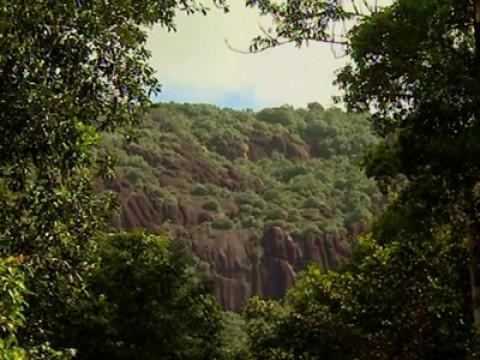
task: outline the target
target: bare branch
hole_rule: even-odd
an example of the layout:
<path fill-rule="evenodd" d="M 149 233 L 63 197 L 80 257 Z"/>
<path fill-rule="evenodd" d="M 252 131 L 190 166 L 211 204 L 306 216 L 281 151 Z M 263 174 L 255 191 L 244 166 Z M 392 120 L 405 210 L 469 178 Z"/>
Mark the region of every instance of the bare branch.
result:
<path fill-rule="evenodd" d="M 255 51 L 246 50 L 242 50 L 234 47 L 229 43 L 228 39 L 225 39 L 224 41 L 227 47 L 231 50 L 238 53 L 246 55 L 252 55 L 263 52 L 272 48 L 292 43 L 292 41 L 287 41 L 277 42 L 275 46 L 260 48 Z"/>
<path fill-rule="evenodd" d="M 350 0 L 351 4 L 355 14 L 361 14 L 357 6 L 356 1 L 357 0 Z"/>
<path fill-rule="evenodd" d="M 224 41 L 227 47 L 231 50 L 238 53 L 246 55 L 251 55 L 256 54 L 281 46 L 295 43 L 295 41 L 291 40 L 277 41 L 274 46 L 268 46 L 259 48 L 255 51 L 239 49 L 234 47 L 229 43 L 228 39 L 225 39 Z M 347 41 L 342 41 L 334 39 L 320 39 L 311 37 L 313 38 L 308 38 L 302 39 L 306 42 L 311 41 L 326 43 L 331 45 L 332 47 L 336 45 L 345 46 L 349 45 Z M 334 54 L 337 59 L 346 55 L 338 56 L 335 52 Z"/>
<path fill-rule="evenodd" d="M 266 30 L 262 24 L 258 23 L 258 26 L 262 33 L 269 39 L 273 41 L 275 41 L 275 38 L 271 35 L 269 31 Z"/>

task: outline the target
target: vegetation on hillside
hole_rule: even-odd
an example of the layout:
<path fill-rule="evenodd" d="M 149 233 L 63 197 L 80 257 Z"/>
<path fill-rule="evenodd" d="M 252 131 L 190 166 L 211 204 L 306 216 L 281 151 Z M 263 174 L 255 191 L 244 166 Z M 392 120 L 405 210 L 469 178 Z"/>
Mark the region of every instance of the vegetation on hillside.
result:
<path fill-rule="evenodd" d="M 480 0 L 397 0 L 384 8 L 369 6 L 366 1 L 248 0 L 246 4 L 273 18 L 272 26 L 252 42 L 252 52 L 290 42 L 301 44 L 314 40 L 345 45 L 351 61 L 337 76 L 349 110 L 368 112 L 381 141 L 370 135 L 368 118 L 312 105 L 307 109 L 267 109 L 258 113 L 221 110 L 211 106 L 163 105 L 152 110 L 137 134 L 137 145 L 112 134 L 105 135 L 103 148 L 96 150 L 101 134 L 138 122 L 157 83 L 148 64 L 144 27 L 156 23 L 174 30 L 174 17 L 178 11 L 207 13 L 207 9 L 193 0 L 166 1 L 0 0 L 0 321 L 0 358 L 10 360 L 71 358 L 300 360 L 327 359 L 476 359 L 480 358 L 480 194 L 479 134 L 480 110 Z M 209 277 L 196 271 L 196 264 L 165 238 L 140 232 L 107 235 L 106 215 L 112 212 L 111 201 L 94 191 L 94 179 L 111 177 L 111 152 L 119 159 L 119 174 L 135 186 L 149 188 L 159 201 L 176 201 L 185 197 L 211 215 L 205 226 L 215 231 L 278 224 L 300 235 L 303 231 L 349 233 L 351 224 L 371 218 L 380 199 L 375 186 L 357 167 L 363 147 L 377 144 L 364 159 L 367 170 L 392 198 L 384 214 L 374 222 L 371 233 L 360 239 L 351 263 L 327 274 L 311 265 L 285 297 L 277 302 L 253 298 L 242 315 L 220 312 L 212 297 Z M 180 155 L 198 163 L 182 162 L 194 176 L 186 182 L 178 176 Z M 335 24 L 358 20 L 345 37 L 339 37 Z M 223 8 L 224 0 L 213 2 Z M 232 204 L 242 209 L 232 212 Z"/>
<path fill-rule="evenodd" d="M 381 205 L 381 196 L 374 182 L 366 177 L 360 167 L 363 151 L 377 142 L 364 115 L 348 115 L 337 109 L 324 109 L 318 104 L 310 104 L 307 109 L 297 109 L 287 106 L 262 110 L 258 112 L 221 109 L 211 105 L 171 104 L 156 105 L 151 109 L 134 135 L 134 142 L 130 143 L 119 135 L 107 134 L 103 142 L 105 151 L 117 159 L 118 174 L 139 190 L 146 186 L 159 203 L 182 201 L 192 204 L 197 204 L 212 216 L 196 232 L 250 228 L 261 233 L 266 226 L 278 225 L 290 232 L 300 241 L 304 232 L 333 233 L 346 237 L 354 224 L 368 224 Z M 221 176 L 193 178 L 189 170 L 192 164 L 185 164 L 183 153 L 187 147 L 192 147 L 196 157 L 215 173 L 235 172 L 235 177 L 243 180 L 239 184 L 223 181 Z M 177 178 L 173 185 L 162 185 L 162 179 L 173 170 Z M 239 208 L 232 212 L 232 204 Z M 186 159 L 192 163 L 196 159 Z"/>

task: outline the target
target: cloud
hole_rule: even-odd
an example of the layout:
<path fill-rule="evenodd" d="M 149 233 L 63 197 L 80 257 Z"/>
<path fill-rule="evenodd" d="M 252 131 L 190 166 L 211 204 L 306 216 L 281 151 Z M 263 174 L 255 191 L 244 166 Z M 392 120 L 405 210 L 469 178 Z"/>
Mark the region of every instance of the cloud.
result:
<path fill-rule="evenodd" d="M 164 98 L 179 99 L 216 103 L 220 105 L 233 104 L 254 108 L 261 106 L 276 106 L 288 103 L 297 106 L 304 106 L 310 102 L 317 101 L 325 105 L 330 105 L 332 95 L 338 94 L 338 90 L 332 85 L 335 70 L 345 63 L 345 59 L 337 60 L 330 47 L 324 44 L 313 44 L 306 48 L 298 49 L 290 45 L 284 46 L 254 55 L 246 55 L 233 51 L 226 46 L 225 39 L 236 48 L 247 49 L 251 39 L 259 33 L 259 23 L 265 23 L 265 19 L 260 18 L 254 10 L 244 8 L 241 1 L 232 2 L 233 7 L 231 13 L 227 14 L 214 10 L 206 16 L 196 15 L 192 16 L 178 15 L 178 33 L 169 33 L 157 26 L 150 31 L 148 45 L 153 54 L 152 63 L 164 87 Z"/>

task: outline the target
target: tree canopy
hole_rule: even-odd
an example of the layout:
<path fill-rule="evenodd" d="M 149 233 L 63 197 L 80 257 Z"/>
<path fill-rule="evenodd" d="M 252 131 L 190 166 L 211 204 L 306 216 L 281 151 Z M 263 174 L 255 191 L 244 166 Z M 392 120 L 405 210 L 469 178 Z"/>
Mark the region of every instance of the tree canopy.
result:
<path fill-rule="evenodd" d="M 134 232 L 108 236 L 99 243 L 101 260 L 91 279 L 91 291 L 98 299 L 92 310 L 88 308 L 82 317 L 71 327 L 69 339 L 77 350 L 79 359 L 92 359 L 96 358 L 113 359 L 222 359 L 219 333 L 222 328 L 220 310 L 213 296 L 212 283 L 205 274 L 199 273 L 192 259 L 177 245 L 171 244 L 166 238 Z"/>
<path fill-rule="evenodd" d="M 230 357 L 264 359 L 377 359 L 478 358 L 480 311 L 479 130 L 480 117 L 480 0 L 397 0 L 385 7 L 370 6 L 364 0 L 294 0 L 290 1 L 248 0 L 245 4 L 273 17 L 273 26 L 253 40 L 250 50 L 256 52 L 291 42 L 299 46 L 314 40 L 344 47 L 351 61 L 338 72 L 337 83 L 345 93 L 340 99 L 351 112 L 367 112 L 380 140 L 369 133 L 369 123 L 364 115 L 350 115 L 311 104 L 308 109 L 276 108 L 255 113 L 223 111 L 211 106 L 164 105 L 149 112 L 146 128 L 138 129 L 148 145 L 175 157 L 178 149 L 165 148 L 182 135 L 225 171 L 230 161 L 263 191 L 226 190 L 205 182 L 188 183 L 189 195 L 202 199 L 202 209 L 211 215 L 208 231 L 277 224 L 293 230 L 342 232 L 353 222 L 370 218 L 375 212 L 375 199 L 382 200 L 373 184 L 356 166 L 365 146 L 374 146 L 363 159 L 368 174 L 376 178 L 390 205 L 368 234 L 356 245 L 353 262 L 337 272 L 322 273 L 312 265 L 282 301 L 265 301 L 254 298 L 245 311 L 248 339 L 243 335 L 244 323 L 237 318 L 221 315 L 211 296 L 209 282 L 196 272 L 196 264 L 163 238 L 141 233 L 110 236 L 105 234 L 113 205 L 112 197 L 95 189 L 95 179 L 105 179 L 114 175 L 108 142 L 119 145 L 113 130 L 138 124 L 159 84 L 148 61 L 145 26 L 157 24 L 174 31 L 176 13 L 206 13 L 209 9 L 195 0 L 142 1 L 64 0 L 0 0 L 0 277 L 0 358 L 13 359 L 111 358 L 221 359 Z M 131 142 L 116 150 L 126 179 L 139 185 L 152 179 L 153 169 L 143 156 L 133 156 Z M 275 150 L 251 163 L 247 161 L 252 137 L 261 153 L 265 138 Z M 230 196 L 237 199 L 243 214 L 233 219 L 223 207 Z M 226 330 L 241 334 L 241 341 L 223 345 Z M 161 187 L 153 196 L 174 199 L 179 194 Z M 176 163 L 165 161 L 162 170 L 172 170 Z M 223 0 L 211 4 L 229 10 Z M 302 165 L 292 161 L 293 156 L 303 159 Z M 102 135 L 107 144 L 97 148 Z M 227 319 L 230 331 L 220 324 Z M 339 34 L 338 25 L 349 28 Z"/>
<path fill-rule="evenodd" d="M 354 6 L 357 2 L 325 1 L 310 2 L 301 0 L 281 3 L 267 1 L 251 2 L 258 6 L 262 12 L 273 16 L 274 24 L 272 31 L 254 40 L 251 50 L 255 52 L 287 42 L 303 45 L 309 41 L 336 42 L 344 45 L 351 62 L 338 72 L 337 83 L 345 93 L 340 99 L 351 111 L 369 111 L 375 130 L 385 139 L 366 156 L 367 173 L 376 177 L 383 189 L 393 195 L 393 202 L 383 219 L 375 225 L 374 240 L 392 255 L 398 250 L 398 246 L 434 246 L 437 236 L 417 236 L 427 229 L 431 234 L 451 228 L 446 234 L 448 242 L 467 249 L 467 264 L 458 253 L 453 256 L 457 274 L 463 273 L 468 265 L 470 272 L 470 288 L 456 288 L 457 299 L 472 295 L 472 301 L 463 302 L 462 308 L 470 308 L 471 317 L 477 325 L 480 319 L 478 278 L 479 261 L 478 192 L 479 175 L 478 163 L 479 85 L 480 1 L 421 1 L 399 0 L 383 8 L 373 8 L 362 11 Z M 348 21 L 357 20 L 340 41 L 336 41 L 333 25 Z M 404 259 L 403 268 L 416 267 L 426 250 Z M 409 350 L 407 356 L 424 358 L 432 355 L 420 355 L 424 349 Z M 358 259 L 359 269 L 370 264 L 370 256 Z M 311 284 L 310 292 L 324 287 L 323 279 Z M 385 328 L 382 334 L 406 347 L 408 341 L 392 338 Z M 426 324 L 441 314 L 436 310 L 421 323 Z M 475 359 L 476 352 L 471 349 L 465 335 L 463 345 Z M 447 332 L 452 336 L 460 327 L 452 325 Z M 378 346 L 379 351 L 388 351 L 388 343 Z M 329 308 L 327 316 L 337 314 L 337 308 Z M 391 273 L 395 281 L 401 281 L 401 274 Z M 364 303 L 360 309 L 368 313 L 369 305 Z M 422 284 L 419 288 L 428 292 L 429 284 Z M 398 233 L 402 233 L 402 242 L 397 244 Z M 325 304 L 318 297 L 313 304 Z M 457 301 L 452 299 L 444 304 L 452 305 Z M 405 302 L 415 300 L 413 293 Z M 336 295 L 328 303 L 344 296 Z M 372 283 L 383 277 L 378 274 Z M 385 314 L 380 317 L 385 321 L 389 317 Z M 396 299 L 388 305 L 393 309 Z M 385 359 L 394 355 L 383 353 Z M 335 290 L 329 290 L 329 295 L 334 296 Z M 382 262 L 374 266 L 382 269 Z M 433 263 L 438 255 L 429 259 Z M 397 349 L 395 357 L 402 353 Z M 434 300 L 426 302 L 433 306 Z M 447 345 L 454 347 L 452 340 Z M 369 332 L 362 328 L 361 333 Z M 394 293 L 396 288 L 388 290 Z"/>
<path fill-rule="evenodd" d="M 97 261 L 97 240 L 105 226 L 105 217 L 110 207 L 110 199 L 98 197 L 92 187 L 94 175 L 103 176 L 108 173 L 110 159 L 93 157 L 93 146 L 98 142 L 100 131 L 111 131 L 118 127 L 136 123 L 137 115 L 148 104 L 151 92 L 158 91 L 159 85 L 148 62 L 149 52 L 145 47 L 146 26 L 157 23 L 169 29 L 175 29 L 174 18 L 178 11 L 193 13 L 206 11 L 205 7 L 193 0 L 166 1 L 101 1 L 65 0 L 16 1 L 2 0 L 0 6 L 0 183 L 0 257 L 22 256 L 27 269 L 23 274 L 27 291 L 19 293 L 29 305 L 23 308 L 24 323 L 17 330 L 18 347 L 30 349 L 52 341 L 67 328 L 69 319 L 75 317 L 88 292 L 88 280 Z M 44 355 L 32 354 L 32 359 Z"/>

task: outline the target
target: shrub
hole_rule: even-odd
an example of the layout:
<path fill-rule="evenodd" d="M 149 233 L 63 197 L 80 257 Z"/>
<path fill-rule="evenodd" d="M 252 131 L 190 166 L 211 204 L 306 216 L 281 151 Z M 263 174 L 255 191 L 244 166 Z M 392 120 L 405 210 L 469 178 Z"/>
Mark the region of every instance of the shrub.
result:
<path fill-rule="evenodd" d="M 67 351 L 59 351 L 52 349 L 47 342 L 31 347 L 25 347 L 17 340 L 17 333 L 19 329 L 25 325 L 24 311 L 28 305 L 25 300 L 24 296 L 28 291 L 25 286 L 25 279 L 24 272 L 29 270 L 28 266 L 21 264 L 23 258 L 20 256 L 0 259 L 0 359 L 9 360 L 43 359 L 60 360 L 67 360 L 72 358 Z"/>
<path fill-rule="evenodd" d="M 227 218 L 222 218 L 224 219 L 218 219 L 212 222 L 212 228 L 216 229 L 217 230 L 230 230 L 234 228 L 234 224 L 233 221 Z"/>
<path fill-rule="evenodd" d="M 256 208 L 263 209 L 265 206 L 265 201 L 257 194 L 253 192 L 245 192 L 237 195 L 237 200 L 240 205 L 249 205 Z"/>
<path fill-rule="evenodd" d="M 91 280 L 94 293 L 101 294 L 100 302 L 91 314 L 86 314 L 85 321 L 78 325 L 78 334 L 79 354 L 81 359 L 181 359 L 190 360 L 220 358 L 219 334 L 221 329 L 221 313 L 212 294 L 212 281 L 196 271 L 194 260 L 187 255 L 186 251 L 171 243 L 163 237 L 136 232 L 116 234 L 101 241 L 99 247 L 101 258 L 98 268 Z"/>
<path fill-rule="evenodd" d="M 290 231 L 290 235 L 296 240 L 300 240 L 303 239 L 304 235 L 304 234 L 303 230 L 298 228 L 294 228 L 294 229 Z"/>
<path fill-rule="evenodd" d="M 209 190 L 203 185 L 197 185 L 191 190 L 191 194 L 195 196 L 208 196 L 209 194 Z"/>
<path fill-rule="evenodd" d="M 313 224 L 308 224 L 304 229 L 302 237 L 303 237 L 308 234 L 313 233 L 311 234 L 323 235 L 323 231 L 319 229 L 319 227 L 318 226 Z"/>
<path fill-rule="evenodd" d="M 245 205 L 240 205 L 239 210 L 240 208 L 240 214 L 245 215 L 250 215 L 254 216 L 259 217 L 263 214 L 263 210 L 259 208 L 257 208 L 247 204 L 243 204 Z"/>
<path fill-rule="evenodd" d="M 253 216 L 247 216 L 241 220 L 241 224 L 243 228 L 262 228 L 262 221 L 259 219 Z"/>
<path fill-rule="evenodd" d="M 319 209 L 323 207 L 324 205 L 324 204 L 320 199 L 311 196 L 306 199 L 303 204 L 303 207 L 307 209 Z"/>
<path fill-rule="evenodd" d="M 214 184 L 212 184 L 206 183 L 208 184 L 198 184 L 193 187 L 191 191 L 191 194 L 195 196 L 212 196 L 227 197 L 228 195 L 228 191 Z"/>
<path fill-rule="evenodd" d="M 279 198 L 280 197 L 280 193 L 278 191 L 274 190 L 267 190 L 264 194 L 263 196 L 265 200 L 269 202 L 269 201 L 273 201 Z"/>
<path fill-rule="evenodd" d="M 133 169 L 130 169 L 130 170 L 126 172 L 125 177 L 131 185 L 137 185 L 141 183 L 142 181 L 142 177 L 137 170 Z"/>
<path fill-rule="evenodd" d="M 142 156 L 134 154 L 127 154 L 127 155 L 119 165 L 124 166 L 128 166 L 143 169 L 148 169 L 150 166 L 145 160 Z"/>
<path fill-rule="evenodd" d="M 224 347 L 223 359 L 228 360 L 241 360 L 250 359 L 247 343 L 248 340 L 246 330 L 246 325 L 245 321 L 241 315 L 230 311 L 222 312 L 223 331 L 220 333 Z"/>
<path fill-rule="evenodd" d="M 220 206 L 219 203 L 214 200 L 210 200 L 202 205 L 202 207 L 204 210 L 211 211 L 216 211 L 218 210 Z"/>
<path fill-rule="evenodd" d="M 293 225 L 283 220 L 271 220 L 266 222 L 265 223 L 265 228 L 274 227 L 274 226 L 282 228 L 283 230 L 290 231 L 293 227 Z"/>
<path fill-rule="evenodd" d="M 284 182 L 288 182 L 298 176 L 308 174 L 308 173 L 310 169 L 309 169 L 302 164 L 303 165 L 298 165 L 286 168 L 280 170 L 278 175 Z"/>
<path fill-rule="evenodd" d="M 153 194 L 155 197 L 155 199 L 163 203 L 175 203 L 177 202 L 177 198 L 174 193 L 173 193 L 168 189 L 164 187 L 157 187 L 153 189 Z"/>
<path fill-rule="evenodd" d="M 266 214 L 265 218 L 268 220 L 281 220 L 286 219 L 288 215 L 283 209 L 276 207 L 271 209 L 270 209 Z"/>

